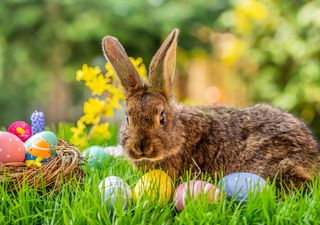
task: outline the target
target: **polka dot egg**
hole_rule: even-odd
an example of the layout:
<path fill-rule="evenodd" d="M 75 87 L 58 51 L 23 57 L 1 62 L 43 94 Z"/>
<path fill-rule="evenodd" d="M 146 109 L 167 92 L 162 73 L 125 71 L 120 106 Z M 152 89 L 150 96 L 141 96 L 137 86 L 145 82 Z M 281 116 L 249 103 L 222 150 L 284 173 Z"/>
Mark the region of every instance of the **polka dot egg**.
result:
<path fill-rule="evenodd" d="M 251 192 L 255 195 L 256 193 L 260 191 L 266 186 L 266 182 L 264 179 L 257 175 L 250 173 L 244 172 L 240 172 L 242 173 L 233 173 L 226 176 L 219 182 L 219 186 L 226 194 L 228 199 L 233 199 L 237 201 L 240 201 L 245 202 L 248 200 L 248 196 L 249 192 Z"/>
<path fill-rule="evenodd" d="M 20 162 L 24 162 L 26 153 L 26 149 L 23 142 L 16 136 L 15 135 L 8 132 L 0 132 L 0 162 L 3 163 Z"/>
<path fill-rule="evenodd" d="M 199 195 L 206 195 L 209 203 L 217 202 L 220 199 L 221 195 L 220 190 L 210 183 L 198 180 L 191 180 L 193 181 L 186 182 L 179 185 L 175 192 L 174 198 L 174 202 L 177 210 L 181 211 L 185 208 L 187 200 L 196 200 Z"/>

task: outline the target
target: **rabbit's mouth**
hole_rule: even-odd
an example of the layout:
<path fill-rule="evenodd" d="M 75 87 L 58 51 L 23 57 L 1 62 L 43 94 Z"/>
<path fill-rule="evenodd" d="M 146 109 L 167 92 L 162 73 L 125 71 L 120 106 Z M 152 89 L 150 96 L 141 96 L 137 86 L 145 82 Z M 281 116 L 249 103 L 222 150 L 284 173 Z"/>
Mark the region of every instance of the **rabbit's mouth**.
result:
<path fill-rule="evenodd" d="M 151 148 L 147 150 L 149 151 L 144 151 L 144 152 L 134 149 L 130 149 L 128 152 L 128 154 L 129 158 L 133 161 L 158 161 L 164 158 L 156 152 L 153 148 Z"/>

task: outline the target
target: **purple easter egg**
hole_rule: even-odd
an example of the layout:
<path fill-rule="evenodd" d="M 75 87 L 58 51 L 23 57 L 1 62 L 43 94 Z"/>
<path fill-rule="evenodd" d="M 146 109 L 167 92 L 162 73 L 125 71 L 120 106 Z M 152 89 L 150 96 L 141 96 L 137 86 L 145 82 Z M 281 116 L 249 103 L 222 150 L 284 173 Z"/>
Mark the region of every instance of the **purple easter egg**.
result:
<path fill-rule="evenodd" d="M 254 196 L 257 192 L 259 192 L 266 186 L 266 182 L 264 179 L 257 175 L 250 173 L 244 172 L 241 172 L 237 173 L 233 173 L 226 176 L 219 182 L 218 187 L 226 193 L 228 199 L 233 199 L 237 201 L 240 201 L 245 202 L 248 200 L 248 196 L 249 192 L 253 192 Z"/>

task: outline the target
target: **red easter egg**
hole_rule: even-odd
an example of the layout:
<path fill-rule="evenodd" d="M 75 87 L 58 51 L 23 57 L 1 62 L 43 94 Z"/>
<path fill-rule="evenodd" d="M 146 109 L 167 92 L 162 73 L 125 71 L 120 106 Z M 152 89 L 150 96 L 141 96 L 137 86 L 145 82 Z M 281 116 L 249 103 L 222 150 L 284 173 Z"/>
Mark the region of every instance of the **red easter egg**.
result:
<path fill-rule="evenodd" d="M 24 142 L 32 136 L 32 129 L 29 124 L 23 121 L 16 121 L 9 126 L 8 131 L 8 132 L 13 134 L 20 138 L 23 142 Z"/>
<path fill-rule="evenodd" d="M 187 199 L 194 200 L 201 194 L 203 194 L 207 195 L 208 201 L 210 203 L 217 202 L 220 198 L 221 195 L 219 189 L 210 183 L 202 181 L 196 180 L 191 180 L 193 181 L 186 182 L 179 185 L 175 192 L 174 199 L 175 206 L 178 211 L 182 211 L 184 208 L 186 204 Z"/>
<path fill-rule="evenodd" d="M 20 162 L 24 162 L 26 154 L 26 149 L 23 142 L 16 136 L 8 132 L 0 132 L 0 163 Z"/>

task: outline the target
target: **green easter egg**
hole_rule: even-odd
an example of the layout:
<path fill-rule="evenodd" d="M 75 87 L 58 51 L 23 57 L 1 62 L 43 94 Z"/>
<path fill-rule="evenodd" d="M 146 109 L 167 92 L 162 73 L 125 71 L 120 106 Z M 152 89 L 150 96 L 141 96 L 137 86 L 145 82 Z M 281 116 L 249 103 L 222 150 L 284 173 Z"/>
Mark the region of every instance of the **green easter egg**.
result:
<path fill-rule="evenodd" d="M 88 158 L 88 165 L 91 166 L 97 167 L 101 167 L 103 162 L 111 157 L 104 149 L 103 147 L 99 146 L 91 146 L 83 151 L 81 155 L 82 155 L 82 157 Z"/>
<path fill-rule="evenodd" d="M 53 132 L 49 131 L 44 131 L 39 133 L 38 133 L 29 138 L 25 143 L 25 146 L 27 150 L 28 151 L 33 143 L 41 139 L 42 139 L 48 142 L 50 146 L 58 146 L 58 139 L 56 135 Z M 56 155 L 56 151 L 51 151 L 52 156 L 53 155 Z"/>

